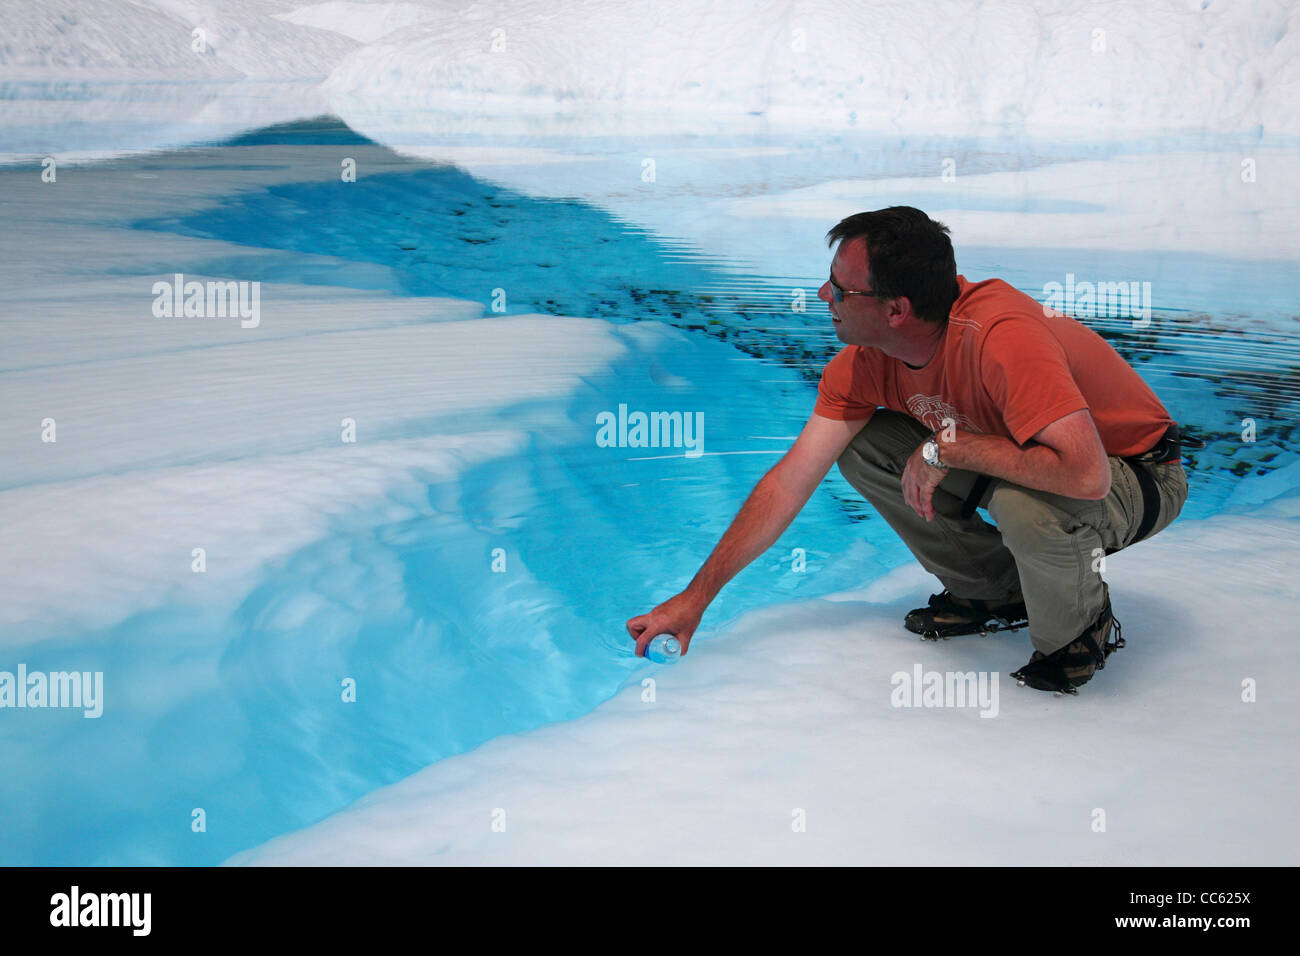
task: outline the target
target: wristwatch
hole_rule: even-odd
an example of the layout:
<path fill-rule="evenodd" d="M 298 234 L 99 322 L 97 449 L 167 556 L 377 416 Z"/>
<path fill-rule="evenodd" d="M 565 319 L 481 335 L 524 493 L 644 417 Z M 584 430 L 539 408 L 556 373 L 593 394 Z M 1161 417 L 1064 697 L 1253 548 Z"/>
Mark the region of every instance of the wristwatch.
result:
<path fill-rule="evenodd" d="M 924 461 L 929 465 L 936 468 L 947 470 L 948 466 L 942 462 L 940 458 L 938 442 L 931 438 L 924 443 L 922 447 L 922 453 Z"/>

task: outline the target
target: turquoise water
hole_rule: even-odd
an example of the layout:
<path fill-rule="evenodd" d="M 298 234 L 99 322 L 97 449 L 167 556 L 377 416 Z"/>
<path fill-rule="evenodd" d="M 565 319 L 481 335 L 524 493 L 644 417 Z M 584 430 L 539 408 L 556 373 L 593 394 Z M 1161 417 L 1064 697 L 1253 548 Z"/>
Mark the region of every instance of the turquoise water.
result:
<path fill-rule="evenodd" d="M 0 836 L 0 861 L 7 863 L 212 863 L 286 830 L 309 824 L 376 788 L 493 737 L 579 716 L 610 697 L 642 664 L 630 657 L 622 623 L 684 587 L 753 485 L 807 420 L 821 366 L 840 347 L 814 294 L 822 275 L 745 275 L 577 200 L 539 199 L 477 179 L 454 167 L 409 162 L 351 184 L 311 179 L 244 191 L 198 213 L 133 221 L 138 229 L 227 241 L 248 250 L 219 257 L 170 255 L 155 270 L 385 289 L 399 295 L 444 295 L 490 303 L 494 287 L 510 290 L 507 312 L 594 316 L 623 327 L 654 319 L 682 330 L 646 367 L 640 354 L 589 375 L 565 403 L 429 423 L 428 431 L 526 428 L 526 448 L 425 488 L 418 518 L 393 522 L 379 506 L 335 519 L 328 534 L 279 563 L 226 620 L 168 604 L 122 622 L 105 635 L 62 634 L 26 656 L 28 670 L 55 669 L 74 651 L 82 668 L 106 673 L 106 695 L 123 699 L 151 681 L 175 679 L 175 702 L 161 721 L 113 711 L 97 722 L 59 714 L 35 732 L 0 732 L 0 757 L 12 771 L 0 787 L 0 809 L 11 824 Z M 1143 274 L 1169 278 L 1148 331 L 1111 319 L 1093 323 L 1143 374 L 1175 415 L 1212 443 L 1192 461 L 1189 519 L 1217 511 L 1243 480 L 1293 462 L 1298 341 L 1282 326 L 1294 277 L 1280 265 L 1161 254 L 1144 263 Z M 754 606 L 862 585 L 911 556 L 834 470 L 789 532 L 726 589 L 705 618 L 705 634 Z M 698 459 L 613 454 L 593 443 L 595 414 L 618 407 L 662 409 L 667 393 L 673 408 L 706 412 L 708 456 Z M 972 279 L 998 274 L 1031 292 L 1065 271 L 1127 274 L 1133 257 L 1069 250 L 964 249 L 958 265 Z M 256 132 L 221 147 L 218 168 L 257 169 L 239 152 L 242 145 L 333 146 L 366 142 L 339 124 L 319 122 Z M 736 168 L 737 181 L 781 183 L 784 173 L 769 158 Z M 477 570 L 496 547 L 529 573 L 486 577 Z M 1025 155 L 975 144 L 985 168 L 1018 168 Z M 202 805 L 212 823 L 201 842 L 175 823 Z M 364 692 L 348 709 L 336 707 L 339 673 L 353 675 Z M 1259 419 L 1260 441 L 1247 447 L 1236 437 L 1242 416 Z M 143 172 L 165 171 L 170 159 L 166 154 L 123 160 Z M 808 289 L 809 311 L 790 312 L 790 288 Z M 187 691 L 182 674 L 215 672 L 216 680 Z M 794 548 L 807 552 L 806 573 L 791 568 Z M 324 269 L 317 255 L 336 256 L 348 265 Z M 265 248 L 291 253 L 269 262 Z"/>

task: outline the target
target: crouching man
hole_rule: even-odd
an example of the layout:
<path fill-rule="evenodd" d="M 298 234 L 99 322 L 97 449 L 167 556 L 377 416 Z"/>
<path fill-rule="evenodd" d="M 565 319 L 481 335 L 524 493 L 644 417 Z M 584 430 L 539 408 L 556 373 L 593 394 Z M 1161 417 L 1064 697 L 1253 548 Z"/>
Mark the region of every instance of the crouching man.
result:
<path fill-rule="evenodd" d="M 685 591 L 626 623 L 639 655 L 655 634 L 676 633 L 685 652 L 707 606 L 728 581 L 777 540 L 833 465 L 879 512 L 945 589 L 905 617 L 906 628 L 932 639 L 1028 625 L 1034 652 L 1013 678 L 1040 690 L 1074 694 L 1123 642 L 1097 559 L 1159 532 L 1179 515 L 1188 494 L 1178 427 L 1152 390 L 1104 339 L 1071 317 L 1052 311 L 998 278 L 972 284 L 958 274 L 947 228 L 913 207 L 895 207 L 849 216 L 829 231 L 828 243 L 837 244 L 828 280 L 819 291 L 844 348 L 825 366 L 812 415 L 791 449 L 759 482 L 717 546 Z"/>

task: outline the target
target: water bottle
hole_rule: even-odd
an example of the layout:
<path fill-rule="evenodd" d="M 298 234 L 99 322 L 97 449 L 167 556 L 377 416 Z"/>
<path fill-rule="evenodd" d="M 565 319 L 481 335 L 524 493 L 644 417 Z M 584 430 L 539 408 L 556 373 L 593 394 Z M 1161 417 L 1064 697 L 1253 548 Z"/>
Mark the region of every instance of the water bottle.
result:
<path fill-rule="evenodd" d="M 677 662 L 681 654 L 681 644 L 674 635 L 665 633 L 657 636 L 647 645 L 644 656 L 649 660 L 661 664 L 672 664 Z"/>

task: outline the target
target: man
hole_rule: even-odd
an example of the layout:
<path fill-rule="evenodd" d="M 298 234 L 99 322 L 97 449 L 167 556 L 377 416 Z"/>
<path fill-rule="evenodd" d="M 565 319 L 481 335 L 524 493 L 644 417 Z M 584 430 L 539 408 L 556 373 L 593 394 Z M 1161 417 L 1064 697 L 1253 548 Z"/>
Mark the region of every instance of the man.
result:
<path fill-rule="evenodd" d="M 1028 625 L 1034 653 L 1014 677 L 1035 689 L 1074 694 L 1123 642 L 1097 559 L 1160 531 L 1177 517 L 1188 495 L 1176 424 L 1149 387 L 1100 336 L 1070 317 L 1051 311 L 999 279 L 970 283 L 957 274 L 947 228 L 913 207 L 893 207 L 848 217 L 828 232 L 828 244 L 839 243 L 819 297 L 828 304 L 842 349 L 824 369 L 813 414 L 788 453 L 761 479 L 711 555 L 684 592 L 626 623 L 640 656 L 655 634 L 675 633 L 685 653 L 704 611 L 725 583 L 777 540 L 833 464 L 882 515 L 945 589 L 906 617 L 905 626 L 929 639 Z M 996 527 L 981 519 L 976 507 L 986 508 Z"/>

